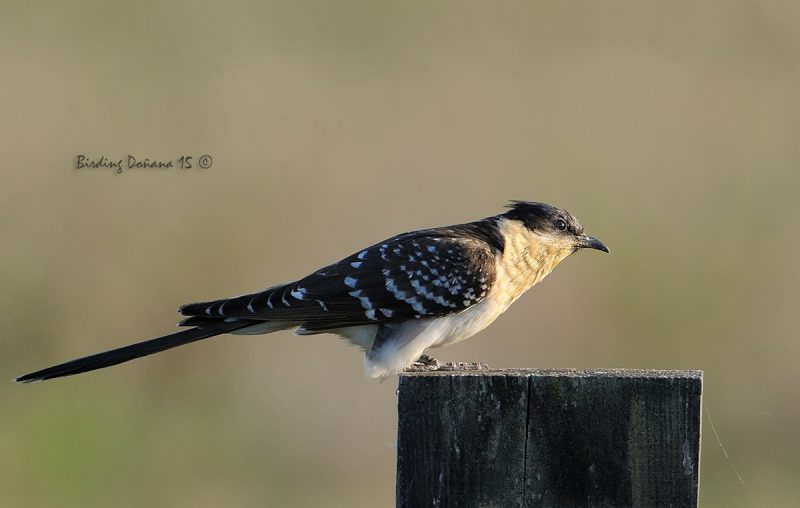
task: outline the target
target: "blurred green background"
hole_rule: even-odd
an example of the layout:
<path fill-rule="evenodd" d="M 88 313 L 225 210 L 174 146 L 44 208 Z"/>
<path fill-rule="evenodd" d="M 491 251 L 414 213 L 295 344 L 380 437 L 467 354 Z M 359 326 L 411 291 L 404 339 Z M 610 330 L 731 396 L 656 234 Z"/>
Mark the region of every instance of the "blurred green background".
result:
<path fill-rule="evenodd" d="M 297 277 L 397 232 L 476 219 L 497 213 L 508 199 L 544 200 L 567 208 L 612 249 L 610 256 L 587 251 L 571 258 L 480 336 L 436 353 L 443 360 L 484 361 L 495 367 L 625 367 L 705 370 L 704 402 L 745 485 L 741 485 L 707 425 L 703 442 L 701 500 L 704 507 L 798 506 L 800 406 L 797 399 L 800 197 L 800 3 L 788 1 L 650 2 L 242 2 L 4 2 L 0 26 L 0 172 L 0 325 L 3 331 L 0 437 L 0 500 L 3 506 L 69 507 L 144 506 L 392 506 L 394 499 L 396 378 L 381 383 L 363 378 L 361 354 L 331 336 L 226 336 L 92 374 L 30 386 L 11 384 L 11 377 L 67 359 L 171 331 L 179 303 L 239 294 Z M 208 170 L 75 170 L 75 155 L 163 159 L 210 154 L 215 162 Z"/>

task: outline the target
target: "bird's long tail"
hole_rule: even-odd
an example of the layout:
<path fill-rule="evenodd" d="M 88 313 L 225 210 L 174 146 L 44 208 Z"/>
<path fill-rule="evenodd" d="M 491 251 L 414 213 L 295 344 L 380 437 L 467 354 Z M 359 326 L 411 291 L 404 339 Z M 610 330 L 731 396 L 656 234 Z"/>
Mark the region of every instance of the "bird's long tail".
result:
<path fill-rule="evenodd" d="M 28 383 L 77 374 L 111 366 L 193 342 L 233 331 L 250 326 L 257 322 L 246 320 L 240 320 L 232 322 L 222 321 L 182 331 L 100 353 L 76 359 L 15 378 L 17 382 Z"/>

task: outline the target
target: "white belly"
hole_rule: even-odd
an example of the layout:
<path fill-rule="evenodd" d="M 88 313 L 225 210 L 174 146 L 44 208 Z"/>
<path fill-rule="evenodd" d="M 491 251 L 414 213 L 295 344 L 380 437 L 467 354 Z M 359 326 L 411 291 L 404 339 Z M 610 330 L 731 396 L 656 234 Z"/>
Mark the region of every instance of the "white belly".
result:
<path fill-rule="evenodd" d="M 366 373 L 371 377 L 380 378 L 399 373 L 420 357 L 427 349 L 440 347 L 458 342 L 473 336 L 491 324 L 508 306 L 496 300 L 488 299 L 460 313 L 442 317 L 414 320 L 404 322 L 378 350 L 367 349 L 365 364 Z"/>
<path fill-rule="evenodd" d="M 501 314 L 507 309 L 506 305 L 496 299 L 489 298 L 471 307 L 460 313 L 438 319 L 435 327 L 439 333 L 431 342 L 429 348 L 438 348 L 459 342 L 473 336 L 487 327 Z"/>

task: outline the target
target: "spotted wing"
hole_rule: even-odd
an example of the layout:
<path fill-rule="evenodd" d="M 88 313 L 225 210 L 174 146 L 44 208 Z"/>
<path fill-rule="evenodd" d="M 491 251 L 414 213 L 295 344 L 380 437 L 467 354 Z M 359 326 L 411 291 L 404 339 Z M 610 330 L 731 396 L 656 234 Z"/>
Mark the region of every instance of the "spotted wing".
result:
<path fill-rule="evenodd" d="M 301 324 L 305 330 L 318 330 L 406 319 L 441 316 L 461 311 L 484 299 L 495 278 L 494 250 L 490 244 L 448 227 L 398 236 L 367 248 L 295 282 L 270 288 L 261 292 L 229 299 L 188 305 L 181 308 L 181 314 L 194 317 L 183 322 L 188 325 L 199 324 L 199 320 L 234 318 L 283 321 Z"/>

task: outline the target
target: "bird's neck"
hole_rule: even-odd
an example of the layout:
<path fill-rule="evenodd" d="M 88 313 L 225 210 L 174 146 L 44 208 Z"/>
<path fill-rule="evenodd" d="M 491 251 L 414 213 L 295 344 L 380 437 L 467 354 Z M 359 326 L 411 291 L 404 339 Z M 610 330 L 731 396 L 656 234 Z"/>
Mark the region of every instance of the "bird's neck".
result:
<path fill-rule="evenodd" d="M 510 305 L 526 291 L 539 282 L 546 276 L 565 258 L 570 254 L 571 250 L 552 242 L 550 238 L 529 229 L 520 222 L 515 220 L 501 219 L 498 224 L 505 240 L 505 244 L 503 254 L 497 258 L 497 281 L 504 281 L 501 293 L 506 305 Z"/>

